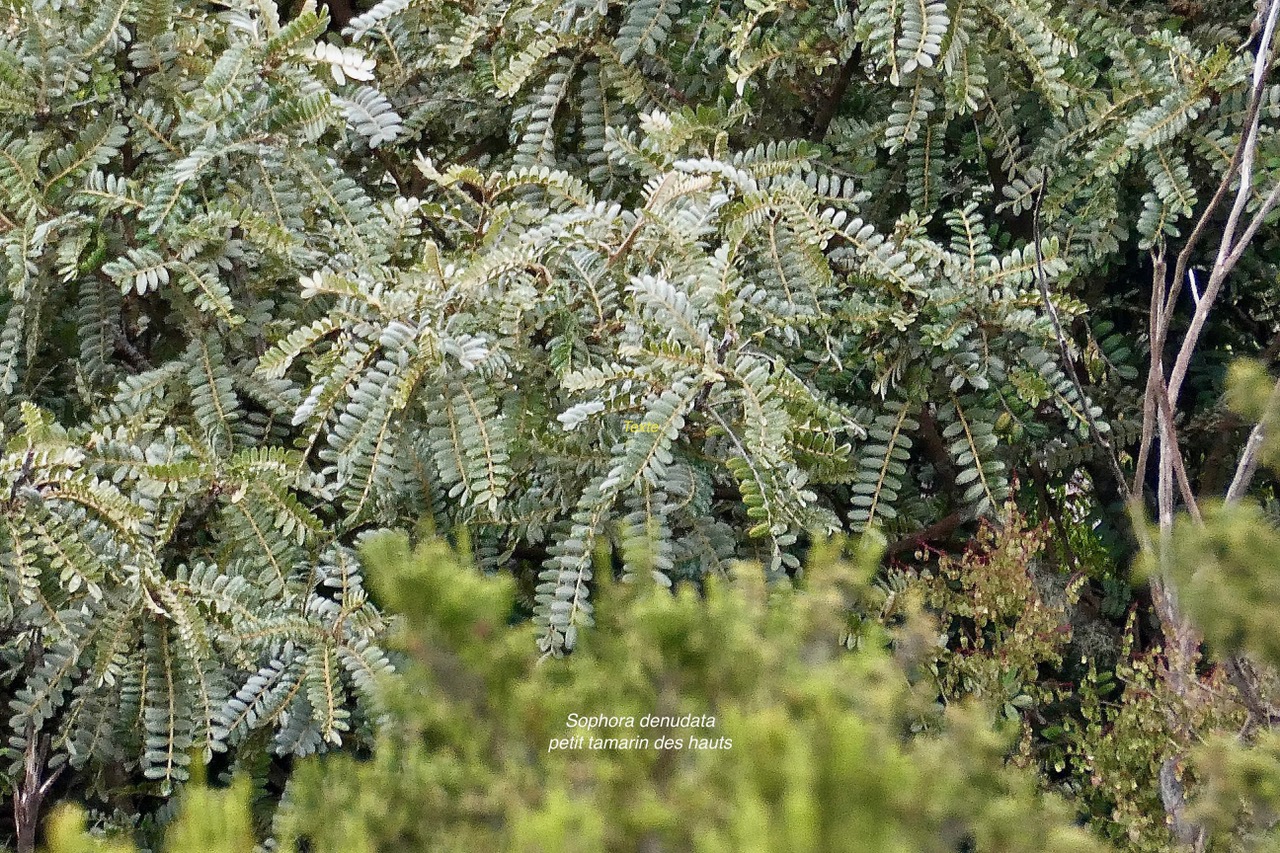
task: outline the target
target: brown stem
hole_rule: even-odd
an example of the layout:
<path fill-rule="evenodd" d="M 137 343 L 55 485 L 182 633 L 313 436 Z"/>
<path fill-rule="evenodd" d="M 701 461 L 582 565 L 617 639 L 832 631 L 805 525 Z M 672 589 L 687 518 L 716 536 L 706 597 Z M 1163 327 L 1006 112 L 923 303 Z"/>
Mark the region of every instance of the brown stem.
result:
<path fill-rule="evenodd" d="M 1055 335 L 1063 367 L 1072 383 L 1084 413 L 1086 423 L 1094 440 L 1104 451 L 1117 485 L 1124 497 L 1128 501 L 1128 485 L 1114 448 L 1092 413 L 1090 403 L 1076 369 L 1062 324 L 1051 298 L 1044 266 L 1043 248 L 1041 244 L 1040 217 L 1043 196 L 1049 180 L 1047 170 L 1043 177 L 1035 202 L 1033 216 L 1033 240 L 1035 256 L 1035 276 L 1040 294 Z"/>
<path fill-rule="evenodd" d="M 126 358 L 136 372 L 140 373 L 152 369 L 152 365 L 145 355 L 132 343 L 121 329 L 117 328 L 115 332 L 115 338 L 114 345 L 117 352 Z"/>
<path fill-rule="evenodd" d="M 963 515 L 960 511 L 956 511 L 915 533 L 904 537 L 888 545 L 886 552 L 886 557 L 893 557 L 899 554 L 912 552 L 922 546 L 949 536 L 957 529 L 963 520 Z"/>
<path fill-rule="evenodd" d="M 809 139 L 814 142 L 820 142 L 824 139 L 855 74 L 862 64 L 862 48 L 860 44 L 855 46 L 849 57 L 842 66 L 839 74 L 831 90 L 821 104 L 810 128 Z"/>
<path fill-rule="evenodd" d="M 26 745 L 23 763 L 23 775 L 15 789 L 13 797 L 13 810 L 17 843 L 17 853 L 34 853 L 42 803 L 49 791 L 65 769 L 65 765 L 45 776 L 50 743 L 48 735 L 37 735 L 34 726 L 29 723 L 27 729 Z"/>
<path fill-rule="evenodd" d="M 1149 335 L 1152 343 L 1149 355 L 1149 365 L 1143 404 L 1142 428 L 1133 483 L 1130 490 L 1132 507 L 1140 508 L 1145 489 L 1149 456 L 1155 437 L 1154 429 L 1156 418 L 1155 385 L 1157 376 L 1163 376 L 1163 366 L 1161 356 L 1161 348 L 1156 345 L 1157 331 L 1162 322 L 1163 304 L 1160 294 L 1165 282 L 1166 262 L 1162 251 L 1153 252 L 1152 294 L 1150 302 L 1149 325 Z M 1134 522 L 1141 522 L 1140 516 Z"/>

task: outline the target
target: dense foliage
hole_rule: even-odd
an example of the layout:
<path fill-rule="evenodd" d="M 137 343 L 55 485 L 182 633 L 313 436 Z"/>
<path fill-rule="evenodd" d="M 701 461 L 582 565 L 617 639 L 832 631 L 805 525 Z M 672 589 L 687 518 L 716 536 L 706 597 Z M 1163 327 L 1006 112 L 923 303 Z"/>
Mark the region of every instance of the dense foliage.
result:
<path fill-rule="evenodd" d="M 982 708 L 960 703 L 943 710 L 929 690 L 913 690 L 902 669 L 915 663 L 876 644 L 848 654 L 849 610 L 874 613 L 885 594 L 869 583 L 876 552 L 868 548 L 849 564 L 828 551 L 815 560 L 802 591 L 766 591 L 757 566 L 741 572 L 735 581 L 711 580 L 703 596 L 686 587 L 674 597 L 652 583 L 612 589 L 601 607 L 600 623 L 569 668 L 536 665 L 528 651 L 527 632 L 508 626 L 513 599 L 510 581 L 463 571 L 447 549 L 435 543 L 410 553 L 404 537 L 375 539 L 366 552 L 375 587 L 405 616 L 400 644 L 412 659 L 386 699 L 393 723 L 366 762 L 347 758 L 299 767 L 278 821 L 284 848 L 323 851 L 427 850 L 706 851 L 949 851 L 968 843 L 985 850 L 1063 853 L 1098 849 L 1059 799 L 1039 793 L 1032 773 L 1002 765 L 1009 738 L 993 729 Z M 917 623 L 899 630 L 899 647 L 930 648 L 927 624 Z M 644 747 L 586 744 L 607 738 L 648 741 Z M 215 833 L 214 821 L 192 812 L 182 820 Z M 572 725 L 574 717 L 613 716 L 592 728 Z M 903 740 L 902 733 L 922 725 L 939 733 Z M 173 851 L 216 849 L 174 839 Z M 667 718 L 662 725 L 645 725 L 649 715 Z M 563 741 L 582 736 L 582 748 Z"/>
<path fill-rule="evenodd" d="M 1148 656 L 1113 667 L 1125 696 L 1094 668 L 1074 690 L 1020 680 L 1072 646 L 1063 606 L 1072 600 L 1034 591 L 1043 535 L 1012 516 L 1006 532 L 985 531 L 981 545 L 934 578 L 904 585 L 873 579 L 880 551 L 872 538 L 845 555 L 829 545 L 815 551 L 800 583 L 765 588 L 757 565 L 741 564 L 728 579 L 711 579 L 701 595 L 686 585 L 675 595 L 644 581 L 605 588 L 600 620 L 568 667 L 535 664 L 524 629 L 512 623 L 513 591 L 509 578 L 479 575 L 436 540 L 411 549 L 403 533 L 373 538 L 362 551 L 379 598 L 402 616 L 392 639 L 403 669 L 380 693 L 385 723 L 370 755 L 312 758 L 295 770 L 280 810 L 264 809 L 263 782 L 244 775 L 228 787 L 189 786 L 160 847 L 170 853 L 237 853 L 270 832 L 285 850 L 550 850 L 1075 851 L 1170 849 L 1154 783 L 1160 762 L 1144 747 L 1171 734 L 1161 726 L 1161 703 L 1177 700 L 1161 688 Z M 1198 746 L 1191 761 L 1203 787 L 1194 807 L 1214 850 L 1274 850 L 1274 816 L 1280 805 L 1280 753 L 1270 732 L 1249 747 L 1237 739 L 1238 721 Z M 1196 612 L 1275 666 L 1274 637 L 1264 624 L 1272 610 L 1228 606 L 1250 589 L 1214 566 L 1187 562 L 1218 581 Z M 134 853 L 129 840 L 88 836 L 81 811 L 70 807 L 52 816 L 50 853 Z M 1047 794 L 1023 713 L 1056 718 L 1059 734 L 1041 737 L 1081 781 Z M 933 597 L 964 591 L 956 619 L 976 617 L 953 649 L 939 645 Z M 1078 825 L 1085 806 L 1114 847 Z M 1221 549 L 1224 561 L 1257 558 L 1244 543 Z M 1187 530 L 1179 548 L 1213 546 Z M 1274 569 L 1274 551 L 1259 563 Z"/>
<path fill-rule="evenodd" d="M 884 706 L 864 707 L 841 691 L 887 661 L 878 630 L 931 611 L 943 640 L 904 671 L 932 701 L 979 699 L 1020 729 L 1005 776 L 983 723 L 935 735 L 929 719 L 884 755 L 886 777 L 941 748 L 973 757 L 955 776 L 922 774 L 912 802 L 922 810 L 933 785 L 969 784 L 992 795 L 954 828 L 945 790 L 922 842 L 904 818 L 884 844 L 960 844 L 1015 785 L 1014 809 L 1062 811 L 1045 789 L 1067 795 L 1096 836 L 1137 851 L 1232 843 L 1269 830 L 1267 807 L 1233 773 L 1266 758 L 1274 645 L 1264 642 L 1274 525 L 1272 362 L 1279 356 L 1273 261 L 1280 86 L 1269 82 L 1278 3 L 1107 3 L 1096 0 L 679 1 L 673 0 L 387 0 L 333 19 L 314 3 L 0 0 L 0 681 L 7 698 L 0 790 L 14 799 L 13 840 L 27 853 L 49 796 L 85 801 L 98 828 L 125 828 L 150 845 L 172 824 L 175 793 L 190 776 L 251 778 L 262 832 L 278 798 L 307 803 L 293 760 L 337 748 L 380 754 L 381 697 L 413 695 L 425 670 L 388 689 L 387 621 L 366 593 L 358 548 L 377 529 L 425 526 L 467 549 L 483 572 L 513 578 L 517 628 L 461 652 L 493 690 L 527 691 L 524 707 L 553 715 L 659 641 L 664 618 L 745 632 L 711 667 L 770 661 L 751 683 L 790 716 L 741 724 L 747 740 L 780 725 L 814 753 L 821 729 L 882 740 L 901 723 Z M 405 832 L 554 835 L 572 819 L 584 839 L 632 850 L 643 832 L 614 813 L 594 824 L 556 774 L 587 771 L 492 756 L 545 736 L 501 716 L 467 742 L 457 696 L 432 711 L 469 756 L 441 809 L 479 809 Z M 826 535 L 884 531 L 883 606 L 859 611 L 855 658 L 809 673 L 804 602 L 793 633 L 765 631 L 758 599 L 725 592 L 721 578 L 744 558 L 785 588 Z M 742 817 L 667 846 L 808 843 L 859 835 L 852 825 L 748 824 L 763 789 L 733 789 L 769 751 L 693 761 L 684 793 L 719 791 Z M 688 590 L 616 611 L 612 631 L 594 631 L 596 589 L 612 579 Z M 446 601 L 487 588 L 455 567 L 431 581 Z M 747 691 L 688 683 L 681 696 L 733 706 Z M 518 817 L 485 823 L 508 770 Z M 812 709 L 778 693 L 787 679 L 815 679 Z M 434 630 L 412 602 L 385 592 L 422 633 Z M 1189 770 L 1206 741 L 1222 774 Z M 622 757 L 613 785 L 649 778 Z M 406 755 L 438 774 L 433 752 L 408 743 Z M 778 777 L 794 789 L 824 754 Z M 794 808 L 829 813 L 819 788 Z M 600 701 L 640 701 L 619 682 Z M 655 822 L 683 795 L 660 791 Z M 1226 362 L 1245 354 L 1226 399 Z"/>

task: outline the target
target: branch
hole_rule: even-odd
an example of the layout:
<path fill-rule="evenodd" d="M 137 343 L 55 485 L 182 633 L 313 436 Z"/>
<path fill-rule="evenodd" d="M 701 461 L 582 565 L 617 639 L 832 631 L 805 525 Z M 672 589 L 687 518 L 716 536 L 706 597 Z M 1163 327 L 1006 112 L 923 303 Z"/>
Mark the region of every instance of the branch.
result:
<path fill-rule="evenodd" d="M 1280 184 L 1273 188 L 1237 239 L 1241 219 L 1251 195 L 1263 93 L 1270 70 L 1277 20 L 1280 16 L 1280 0 L 1268 0 L 1257 17 L 1262 34 L 1254 64 L 1253 79 L 1244 132 L 1216 192 L 1178 256 L 1172 280 L 1166 280 L 1163 255 L 1155 253 L 1150 314 L 1150 336 L 1151 356 L 1144 405 L 1143 427 L 1133 491 L 1140 494 L 1150 450 L 1156 438 L 1155 422 L 1161 422 L 1158 506 L 1162 526 L 1172 523 L 1172 483 L 1176 473 L 1179 488 L 1193 515 L 1197 515 L 1173 424 L 1173 415 L 1190 362 L 1211 311 L 1225 281 L 1270 211 L 1280 202 Z M 1212 215 L 1224 199 L 1237 172 L 1240 181 L 1204 292 L 1196 302 L 1194 312 L 1166 384 L 1162 356 L 1176 303 L 1188 271 L 1192 251 L 1205 232 Z"/>
<path fill-rule="evenodd" d="M 42 803 L 54 784 L 66 768 L 64 764 L 45 777 L 50 741 L 48 735 L 39 735 L 32 723 L 28 723 L 26 731 L 26 744 L 22 761 L 23 774 L 13 793 L 13 811 L 18 853 L 34 853 L 36 836 Z"/>
<path fill-rule="evenodd" d="M 1169 399 L 1169 392 L 1160 380 L 1155 393 L 1160 409 L 1163 436 L 1161 440 L 1162 466 L 1167 461 L 1175 478 L 1188 512 L 1198 522 L 1202 521 L 1202 516 L 1195 496 L 1189 481 L 1174 424 L 1174 418 Z"/>
<path fill-rule="evenodd" d="M 1149 312 L 1149 338 L 1151 342 L 1146 388 L 1144 393 L 1142 429 L 1133 483 L 1130 494 L 1140 499 L 1144 493 L 1147 467 L 1151 447 L 1154 441 L 1154 426 L 1156 419 L 1155 378 L 1163 375 L 1161 348 L 1155 345 L 1157 330 L 1162 321 L 1163 305 L 1160 295 L 1165 285 L 1166 263 L 1162 250 L 1152 252 L 1153 265 L 1151 302 Z"/>
<path fill-rule="evenodd" d="M 145 372 L 153 367 L 145 355 L 128 339 L 123 330 L 116 328 L 114 332 L 114 348 L 127 359 L 136 372 Z"/>
<path fill-rule="evenodd" d="M 1252 194 L 1254 164 L 1256 157 L 1263 91 L 1270 71 L 1270 61 L 1277 18 L 1280 14 L 1280 0 L 1269 0 L 1265 10 L 1266 21 L 1254 64 L 1253 85 L 1246 129 L 1233 157 L 1233 163 L 1238 163 L 1240 179 L 1235 199 L 1225 225 L 1209 281 L 1195 311 L 1170 375 L 1168 384 L 1170 405 L 1176 404 L 1189 363 L 1209 314 L 1223 283 L 1265 217 L 1280 199 L 1280 184 L 1273 188 L 1239 240 L 1235 238 L 1241 217 Z M 1172 305 L 1176 301 L 1186 269 L 1185 260 L 1191 243 L 1190 239 L 1182 252 L 1167 296 L 1160 344 L 1167 332 Z M 1223 182 L 1228 182 L 1232 175 L 1230 168 Z"/>
<path fill-rule="evenodd" d="M 821 104 L 812 124 L 809 135 L 810 141 L 821 142 L 825 137 L 852 80 L 853 76 L 862 63 L 862 45 L 857 44 L 841 68 L 840 72 L 830 92 Z"/>
<path fill-rule="evenodd" d="M 1277 382 L 1268 398 L 1262 419 L 1253 427 L 1242 451 L 1241 456 L 1236 467 L 1234 476 L 1225 496 L 1225 502 L 1229 504 L 1239 501 L 1247 490 L 1256 471 L 1259 455 L 1268 429 L 1275 423 L 1277 410 L 1280 406 L 1280 381 Z"/>
<path fill-rule="evenodd" d="M 962 512 L 956 511 L 914 533 L 897 540 L 887 546 L 885 554 L 886 558 L 891 558 L 898 554 L 905 552 L 913 552 L 922 546 L 951 535 L 960 525 L 964 519 Z"/>
<path fill-rule="evenodd" d="M 1127 481 L 1123 473 L 1114 449 L 1092 413 L 1089 399 L 1079 378 L 1058 313 L 1051 299 L 1044 267 L 1044 261 L 1040 229 L 1040 216 L 1044 192 L 1049 180 L 1049 173 L 1046 169 L 1037 193 L 1032 220 L 1035 257 L 1035 275 L 1041 297 L 1052 325 L 1063 364 L 1080 400 L 1086 421 L 1094 440 L 1104 449 L 1113 475 L 1125 501 L 1129 502 L 1130 495 Z"/>
<path fill-rule="evenodd" d="M 1247 134 L 1236 148 L 1216 192 L 1209 202 L 1176 260 L 1173 282 L 1181 282 L 1186 275 L 1191 255 L 1195 246 L 1203 236 L 1213 215 L 1229 191 L 1230 185 L 1243 159 L 1246 147 Z M 1265 62 L 1262 79 L 1259 79 L 1259 58 L 1269 54 L 1273 32 L 1269 31 L 1264 34 L 1255 57 L 1254 80 L 1244 126 L 1251 129 L 1257 124 L 1261 108 L 1265 83 Z M 1171 314 L 1175 302 L 1177 290 L 1173 289 L 1168 295 L 1170 301 L 1166 305 L 1165 315 Z M 1265 11 L 1273 25 L 1276 3 L 1271 3 L 1271 9 Z M 1264 10 L 1260 10 L 1255 22 L 1255 28 L 1260 28 Z M 1162 343 L 1167 324 L 1160 337 Z"/>

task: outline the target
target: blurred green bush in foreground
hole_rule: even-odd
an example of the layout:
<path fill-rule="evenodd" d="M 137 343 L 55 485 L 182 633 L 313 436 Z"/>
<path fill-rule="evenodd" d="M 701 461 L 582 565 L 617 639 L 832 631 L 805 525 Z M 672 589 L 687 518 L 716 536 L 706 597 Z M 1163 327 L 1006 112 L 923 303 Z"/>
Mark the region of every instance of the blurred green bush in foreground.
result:
<path fill-rule="evenodd" d="M 920 613 L 889 633 L 859 615 L 877 612 L 882 592 L 870 582 L 879 552 L 864 543 L 849 557 L 830 547 L 816 553 L 797 588 L 766 589 L 757 570 L 740 572 L 733 581 L 709 578 L 703 591 L 617 584 L 603 595 L 593 639 L 566 659 L 535 662 L 528 656 L 527 628 L 512 626 L 513 581 L 462 569 L 450 548 L 432 540 L 413 549 L 404 535 L 383 535 L 364 548 L 372 584 L 388 608 L 402 614 L 398 638 L 405 675 L 384 684 L 385 726 L 371 757 L 332 755 L 299 763 L 271 828 L 280 849 L 322 851 L 706 851 L 1024 851 L 1041 853 L 1103 849 L 1075 821 L 1067 802 L 1040 792 L 1035 775 L 1006 763 L 1014 732 L 994 730 L 990 711 L 970 702 L 941 707 L 920 663 L 936 651 L 938 633 Z M 242 782 L 222 791 L 191 785 L 166 841 L 169 853 L 248 851 L 265 830 L 250 818 L 251 787 Z M 51 853 L 131 850 L 84 834 L 76 811 L 63 809 L 50 824 Z M 641 729 L 644 715 L 678 716 L 714 715 L 714 727 Z M 573 714 L 633 717 L 636 725 L 569 730 L 565 722 Z M 648 738 L 649 747 L 591 750 L 589 738 Z M 553 740 L 584 736 L 582 748 L 549 749 Z M 683 749 L 655 747 L 662 736 L 683 740 Z M 705 738 L 718 749 L 689 748 L 689 737 Z"/>

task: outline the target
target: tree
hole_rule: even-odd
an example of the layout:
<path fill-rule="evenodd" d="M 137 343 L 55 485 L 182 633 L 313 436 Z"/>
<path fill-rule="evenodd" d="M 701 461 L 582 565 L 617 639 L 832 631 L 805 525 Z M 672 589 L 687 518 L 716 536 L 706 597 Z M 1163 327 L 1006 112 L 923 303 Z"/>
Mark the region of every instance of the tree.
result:
<path fill-rule="evenodd" d="M 377 645 L 381 617 L 368 605 L 350 541 L 340 541 L 323 507 L 328 488 L 290 444 L 285 389 L 252 373 L 269 337 L 294 327 L 285 283 L 332 253 L 365 251 L 373 231 L 413 233 L 394 206 L 380 207 L 338 167 L 332 153 L 393 131 L 364 112 L 375 99 L 365 67 L 344 54 L 314 49 L 325 21 L 309 12 L 280 27 L 266 5 L 244 4 L 215 16 L 198 4 L 121 2 L 98 4 L 19 3 L 0 6 L 0 408 L 0 648 L 6 747 L 0 790 L 14 797 L 17 847 L 30 851 L 43 797 L 69 788 L 119 823 L 151 822 L 147 797 L 168 794 L 197 765 L 216 760 L 240 767 L 264 753 L 296 756 L 362 737 L 370 728 L 360 697 L 388 663 Z"/>
<path fill-rule="evenodd" d="M 469 4 L 384 0 L 332 33 L 311 4 L 116 0 L 95 6 L 34 1 L 0 5 L 0 626 L 12 748 L 0 788 L 20 804 L 14 836 L 30 849 L 44 797 L 85 797 L 102 825 L 136 826 L 144 841 L 164 832 L 169 796 L 194 768 L 251 770 L 261 795 L 298 754 L 371 742 L 384 622 L 365 594 L 355 551 L 372 530 L 426 524 L 471 548 L 482 569 L 511 576 L 544 656 L 578 656 L 594 621 L 595 590 L 613 577 L 709 589 L 740 559 L 757 560 L 772 583 L 787 584 L 825 535 L 882 529 L 923 590 L 932 571 L 962 587 L 976 576 L 947 562 L 1013 498 L 1053 529 L 1045 544 L 1080 602 L 1128 600 L 1132 555 L 1155 556 L 1152 589 L 1093 623 L 1130 646 L 1107 663 L 1114 682 L 1132 675 L 1115 712 L 1145 708 L 1149 673 L 1167 709 L 1157 780 L 1165 813 L 1140 843 L 1156 844 L 1166 816 L 1188 846 L 1213 829 L 1190 815 L 1183 773 L 1197 739 L 1235 714 L 1270 714 L 1246 656 L 1205 672 L 1198 633 L 1172 594 L 1174 515 L 1212 494 L 1270 496 L 1277 481 L 1254 463 L 1273 416 L 1251 425 L 1220 406 L 1228 357 L 1279 354 L 1271 230 L 1279 92 L 1270 81 L 1276 4 L 1226 3 L 1212 16 L 1194 6 L 1012 0 L 834 3 L 515 0 Z M 973 638 L 957 597 L 931 587 L 952 651 Z M 1057 755 L 1031 709 L 1009 702 L 1038 753 Z M 1101 727 L 1111 710 L 1087 697 L 1061 718 Z M 1085 777 L 1082 741 L 1061 750 L 1072 785 Z M 1025 680 L 1063 676 L 1048 643 Z M 1150 536 L 1141 520 L 1147 491 L 1162 527 Z M 1221 237 L 1212 260 L 1199 254 L 1208 234 Z M 966 692 L 943 671 L 939 695 Z M 1182 245 L 1171 280 L 1162 258 Z M 1021 585 L 1034 566 L 1010 562 Z"/>

